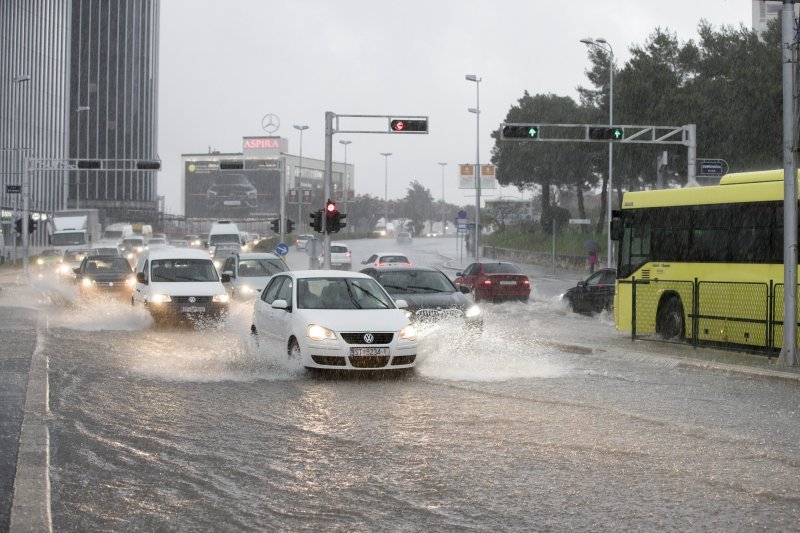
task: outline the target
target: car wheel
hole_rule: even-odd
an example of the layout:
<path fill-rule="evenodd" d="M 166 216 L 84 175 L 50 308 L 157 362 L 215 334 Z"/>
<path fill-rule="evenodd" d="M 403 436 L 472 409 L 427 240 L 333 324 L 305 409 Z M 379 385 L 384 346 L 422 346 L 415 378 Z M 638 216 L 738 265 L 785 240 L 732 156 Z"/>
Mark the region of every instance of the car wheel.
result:
<path fill-rule="evenodd" d="M 301 361 L 301 353 L 299 345 L 296 339 L 292 338 L 289 342 L 288 347 L 288 356 L 290 360 L 296 360 Z"/>
<path fill-rule="evenodd" d="M 473 299 L 474 303 L 478 303 L 482 300 L 481 299 L 474 288 L 473 287 L 471 291 Z"/>
<path fill-rule="evenodd" d="M 672 296 L 667 299 L 658 310 L 656 321 L 656 332 L 666 339 L 679 338 L 683 338 L 685 334 L 684 314 L 682 304 L 680 298 L 676 296 Z"/>

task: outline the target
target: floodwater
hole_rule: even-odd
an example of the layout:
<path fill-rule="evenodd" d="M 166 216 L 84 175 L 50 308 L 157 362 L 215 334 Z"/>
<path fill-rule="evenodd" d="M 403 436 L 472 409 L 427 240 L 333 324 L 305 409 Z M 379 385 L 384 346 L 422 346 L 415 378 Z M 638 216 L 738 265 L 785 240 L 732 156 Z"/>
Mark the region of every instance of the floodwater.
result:
<path fill-rule="evenodd" d="M 40 344 L 49 357 L 52 505 L 54 529 L 69 531 L 123 530 L 244 531 L 330 530 L 364 531 L 707 530 L 716 531 L 795 530 L 800 519 L 800 431 L 797 386 L 684 370 L 671 357 L 636 353 L 644 345 L 619 338 L 608 315 L 589 317 L 568 313 L 555 296 L 530 302 L 486 305 L 485 332 L 478 341 L 463 337 L 458 329 L 447 324 L 422 332 L 418 368 L 407 375 L 346 376 L 311 373 L 292 365 L 282 354 L 264 354 L 248 335 L 251 307 L 237 303 L 224 325 L 153 330 L 149 317 L 135 313 L 125 302 L 81 303 L 65 291 L 49 293 Z"/>

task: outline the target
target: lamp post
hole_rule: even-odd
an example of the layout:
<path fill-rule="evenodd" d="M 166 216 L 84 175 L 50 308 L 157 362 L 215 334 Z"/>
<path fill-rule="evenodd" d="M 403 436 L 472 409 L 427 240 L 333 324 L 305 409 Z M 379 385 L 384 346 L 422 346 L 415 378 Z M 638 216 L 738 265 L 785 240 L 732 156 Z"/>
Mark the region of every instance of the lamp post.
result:
<path fill-rule="evenodd" d="M 28 222 L 29 201 L 30 187 L 24 167 L 24 163 L 22 141 L 22 122 L 21 111 L 22 107 L 18 102 L 17 108 L 20 114 L 17 123 L 17 135 L 16 144 L 19 161 L 20 175 L 22 179 L 23 209 L 22 218 L 23 262 L 23 278 L 28 280 L 28 249 L 29 247 Z M 13 78 L 13 84 L 18 85 L 31 80 L 31 75 L 18 75 Z M 16 243 L 14 260 L 16 261 Z"/>
<path fill-rule="evenodd" d="M 387 237 L 388 235 L 388 157 L 392 155 L 392 153 L 381 153 L 380 155 L 385 156 L 385 186 L 384 209 L 384 229 Z"/>
<path fill-rule="evenodd" d="M 445 169 L 444 167 L 448 164 L 445 162 L 441 162 L 437 163 L 441 166 L 442 174 L 442 225 L 442 235 L 446 237 L 446 216 L 445 212 L 446 208 L 445 199 Z"/>
<path fill-rule="evenodd" d="M 344 146 L 344 164 L 343 183 L 342 183 L 344 190 L 344 212 L 347 213 L 347 203 L 349 191 L 349 183 L 347 163 L 347 146 L 353 142 L 349 140 L 339 140 L 339 143 Z"/>
<path fill-rule="evenodd" d="M 476 83 L 476 108 L 469 108 L 469 112 L 474 112 L 476 116 L 476 153 L 475 176 L 476 193 L 475 238 L 475 262 L 479 261 L 480 253 L 479 247 L 480 243 L 480 209 L 481 195 L 480 154 L 480 124 L 479 117 L 480 113 L 479 92 L 480 82 L 483 80 L 474 74 L 466 74 L 465 79 Z"/>
<path fill-rule="evenodd" d="M 612 268 L 612 245 L 610 228 L 611 224 L 612 203 L 613 189 L 613 142 L 609 139 L 608 150 L 608 181 L 606 222 L 607 244 L 607 267 Z M 588 38 L 580 40 L 586 45 L 599 48 L 609 53 L 609 127 L 613 126 L 613 90 L 614 68 L 614 56 L 613 49 L 609 43 L 603 38 L 592 39 Z"/>
<path fill-rule="evenodd" d="M 80 185 L 80 170 L 78 170 L 76 176 L 76 209 L 79 209 Z M 80 114 L 81 113 L 90 111 L 91 108 L 88 106 L 80 106 L 76 109 L 76 113 Z M 80 119 L 78 119 L 78 133 L 77 138 L 80 138 Z M 66 210 L 67 207 L 67 195 L 65 195 L 64 204 Z"/>
<path fill-rule="evenodd" d="M 300 183 L 302 176 L 303 143 L 303 131 L 309 129 L 309 126 L 305 125 L 293 125 L 294 128 L 300 131 L 299 167 L 299 171 L 297 176 L 295 179 L 295 188 L 297 192 L 298 210 L 298 232 L 302 221 L 302 194 L 300 188 Z"/>

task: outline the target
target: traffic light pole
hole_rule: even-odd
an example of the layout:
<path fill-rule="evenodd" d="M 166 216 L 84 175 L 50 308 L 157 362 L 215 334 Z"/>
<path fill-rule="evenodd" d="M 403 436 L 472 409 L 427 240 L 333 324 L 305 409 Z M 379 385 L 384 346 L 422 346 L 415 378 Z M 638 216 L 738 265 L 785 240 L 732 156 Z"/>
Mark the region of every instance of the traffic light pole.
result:
<path fill-rule="evenodd" d="M 335 115 L 333 112 L 325 112 L 325 169 L 324 194 L 326 201 L 331 198 L 332 184 L 332 162 L 333 122 Z M 321 224 L 324 237 L 324 245 L 323 270 L 330 270 L 331 264 L 330 244 L 331 240 L 328 224 L 327 211 L 323 213 Z"/>

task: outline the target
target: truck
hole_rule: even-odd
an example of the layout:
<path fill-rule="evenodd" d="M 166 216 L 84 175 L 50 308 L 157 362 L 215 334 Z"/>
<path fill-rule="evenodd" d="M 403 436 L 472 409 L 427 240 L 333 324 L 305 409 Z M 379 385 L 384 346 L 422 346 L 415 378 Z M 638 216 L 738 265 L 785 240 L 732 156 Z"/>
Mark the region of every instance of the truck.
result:
<path fill-rule="evenodd" d="M 99 211 L 95 209 L 70 209 L 55 212 L 50 219 L 49 236 L 49 242 L 52 247 L 63 250 L 70 248 L 88 248 L 101 238 L 101 226 L 99 222 Z"/>

